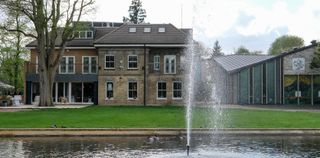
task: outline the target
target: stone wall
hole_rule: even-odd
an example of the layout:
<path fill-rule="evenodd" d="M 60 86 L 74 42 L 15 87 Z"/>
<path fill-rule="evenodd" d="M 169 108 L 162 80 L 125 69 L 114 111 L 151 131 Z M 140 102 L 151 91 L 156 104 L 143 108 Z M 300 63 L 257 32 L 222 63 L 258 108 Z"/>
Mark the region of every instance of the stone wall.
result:
<path fill-rule="evenodd" d="M 314 46 L 313 48 L 311 48 L 304 50 L 303 51 L 291 54 L 284 57 L 283 58 L 283 71 L 284 75 L 289 75 L 306 74 L 318 74 L 320 73 L 320 69 L 312 69 L 310 68 L 310 64 L 314 56 L 315 48 Z M 305 70 L 295 71 L 292 68 L 292 59 L 295 58 L 304 58 L 305 60 Z"/>
<path fill-rule="evenodd" d="M 173 99 L 172 97 L 173 81 L 182 81 L 184 77 L 183 78 L 182 72 L 180 66 L 180 61 L 181 49 L 177 48 L 170 48 L 172 49 L 164 48 L 158 48 L 146 49 L 147 59 L 145 67 L 144 62 L 144 48 L 110 48 L 106 49 L 99 49 L 99 67 L 101 68 L 99 71 L 99 101 L 98 101 L 100 105 L 144 105 L 144 68 L 147 72 L 147 81 L 146 104 L 151 105 L 179 104 L 183 102 L 183 99 Z M 176 74 L 164 74 L 164 55 L 176 55 Z M 165 81 L 167 85 L 167 99 L 157 99 L 157 85 L 158 81 Z M 128 81 L 137 81 L 138 97 L 135 99 L 128 99 Z M 128 55 L 138 55 L 138 69 L 128 69 Z M 114 56 L 115 64 L 114 69 L 105 69 L 105 54 L 109 54 Z M 106 99 L 106 81 L 112 81 L 114 90 L 112 99 Z M 160 55 L 160 71 L 153 71 L 153 55 Z M 182 86 L 184 87 L 184 82 L 182 82 Z"/>

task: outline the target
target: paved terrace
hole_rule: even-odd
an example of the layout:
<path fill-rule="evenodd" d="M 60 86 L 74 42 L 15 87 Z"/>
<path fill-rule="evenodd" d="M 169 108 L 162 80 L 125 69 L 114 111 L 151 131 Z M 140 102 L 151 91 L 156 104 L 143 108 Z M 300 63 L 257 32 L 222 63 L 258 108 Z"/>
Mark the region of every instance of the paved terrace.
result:
<path fill-rule="evenodd" d="M 11 112 L 22 111 L 26 111 L 36 109 L 69 109 L 82 108 L 87 107 L 92 105 L 86 104 L 79 105 L 77 104 L 78 105 L 68 104 L 58 104 L 60 105 L 56 105 L 52 107 L 42 107 L 35 105 L 27 105 L 11 106 L 0 106 L 0 112 Z"/>

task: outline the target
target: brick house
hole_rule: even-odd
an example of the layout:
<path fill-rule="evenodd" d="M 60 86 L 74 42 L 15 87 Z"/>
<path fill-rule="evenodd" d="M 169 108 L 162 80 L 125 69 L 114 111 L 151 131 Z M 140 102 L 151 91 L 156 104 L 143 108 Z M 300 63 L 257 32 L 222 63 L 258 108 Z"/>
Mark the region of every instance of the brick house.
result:
<path fill-rule="evenodd" d="M 184 77 L 180 59 L 183 59 L 183 53 L 188 45 L 188 38 L 192 33 L 190 29 L 179 29 L 170 24 L 130 24 L 99 22 L 92 22 L 88 28 L 75 33 L 76 38 L 68 43 L 65 53 L 56 76 L 53 92 L 53 98 L 56 103 L 82 104 L 119 105 L 181 104 L 183 101 L 183 83 Z M 36 96 L 39 95 L 38 70 L 38 58 L 35 50 L 36 46 L 35 40 L 26 46 L 31 52 L 31 60 L 26 63 L 25 100 L 27 104 L 31 104 L 36 100 Z"/>

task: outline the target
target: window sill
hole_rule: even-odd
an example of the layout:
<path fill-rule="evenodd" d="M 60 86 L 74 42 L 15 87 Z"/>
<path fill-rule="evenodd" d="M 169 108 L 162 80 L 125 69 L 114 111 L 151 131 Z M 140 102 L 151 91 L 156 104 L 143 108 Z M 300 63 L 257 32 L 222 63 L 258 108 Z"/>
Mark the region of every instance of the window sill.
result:
<path fill-rule="evenodd" d="M 172 100 L 183 100 L 183 98 L 172 98 Z"/>
<path fill-rule="evenodd" d="M 97 75 L 99 73 L 81 73 L 84 74 L 96 74 Z"/>
<path fill-rule="evenodd" d="M 134 101 L 139 99 L 137 98 L 127 98 L 127 100 L 129 100 Z"/>
<path fill-rule="evenodd" d="M 104 68 L 104 70 L 115 70 L 115 68 Z"/>
<path fill-rule="evenodd" d="M 157 98 L 157 100 L 167 100 L 167 98 Z"/>
<path fill-rule="evenodd" d="M 62 75 L 74 74 L 76 73 L 58 73 Z"/>
<path fill-rule="evenodd" d="M 138 68 L 127 68 L 127 70 L 138 70 Z"/>

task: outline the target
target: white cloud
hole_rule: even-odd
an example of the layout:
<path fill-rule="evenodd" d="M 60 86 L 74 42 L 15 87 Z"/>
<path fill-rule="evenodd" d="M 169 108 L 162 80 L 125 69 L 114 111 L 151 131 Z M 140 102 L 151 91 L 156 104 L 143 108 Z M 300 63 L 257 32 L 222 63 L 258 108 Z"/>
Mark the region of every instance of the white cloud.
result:
<path fill-rule="evenodd" d="M 183 27 L 192 27 L 192 7 L 193 0 L 163 0 L 159 1 L 151 0 L 142 0 L 142 5 L 145 10 L 146 8 L 147 17 L 145 20 L 146 22 L 155 23 L 171 23 L 178 27 L 181 27 L 181 7 L 183 12 Z M 131 0 L 120 0 L 112 1 L 100 0 L 96 0 L 95 14 L 89 15 L 91 16 L 86 16 L 84 20 L 103 21 L 122 22 L 122 16 L 128 16 L 128 9 L 131 4 Z"/>
<path fill-rule="evenodd" d="M 195 4 L 194 5 L 194 21 L 193 25 L 195 29 L 195 32 L 196 36 L 203 36 L 214 37 L 221 36 L 228 30 L 233 27 L 236 22 L 242 5 L 244 0 L 232 1 L 210 0 L 197 0 Z"/>
<path fill-rule="evenodd" d="M 288 0 L 275 0 L 262 3 L 260 0 L 163 0 L 159 1 L 151 0 L 142 0 L 143 6 L 147 12 L 147 16 L 146 21 L 153 23 L 171 23 L 178 27 L 181 27 L 181 6 L 183 9 L 183 27 L 193 27 L 194 31 L 194 36 L 196 40 L 203 39 L 204 44 L 209 44 L 216 39 L 222 39 L 227 40 L 227 35 L 249 37 L 266 37 L 272 38 L 274 36 L 266 36 L 275 33 L 281 36 L 284 30 L 288 30 L 288 34 L 292 34 L 304 38 L 307 44 L 313 39 L 320 38 L 320 0 L 305 0 L 293 5 L 294 1 Z M 111 21 L 121 22 L 123 16 L 128 16 L 128 10 L 131 0 L 118 0 L 114 1 L 96 0 L 97 4 L 96 14 L 91 16 L 87 16 L 86 20 Z M 244 22 L 240 21 L 242 15 L 251 17 Z M 225 49 L 231 49 L 239 45 L 225 45 Z M 264 41 L 271 41 L 263 39 L 263 45 L 270 45 Z M 246 45 L 245 41 L 241 41 L 241 45 Z"/>
<path fill-rule="evenodd" d="M 277 28 L 286 27 L 289 20 L 290 22 L 290 14 L 288 11 L 287 4 L 282 1 L 277 1 L 273 6 L 271 10 L 268 10 L 264 8 L 260 7 L 247 5 L 244 11 L 245 12 L 249 15 L 253 16 L 254 17 L 252 21 L 246 26 L 235 26 L 237 31 L 241 34 L 245 36 L 250 36 L 254 35 L 255 36 L 269 33 Z"/>
<path fill-rule="evenodd" d="M 288 34 L 295 35 L 302 37 L 308 43 L 313 39 L 319 38 L 320 32 L 320 17 L 316 13 L 320 11 L 320 1 L 314 0 L 305 0 L 300 7 L 296 10 L 288 10 L 289 1 L 277 1 L 270 10 L 262 8 L 257 9 L 257 6 L 248 6 L 247 10 L 246 12 L 255 18 L 246 26 L 237 26 L 236 29 L 239 33 L 245 36 L 250 36 L 254 35 L 256 36 L 269 33 L 278 29 L 283 28 L 288 28 Z"/>

